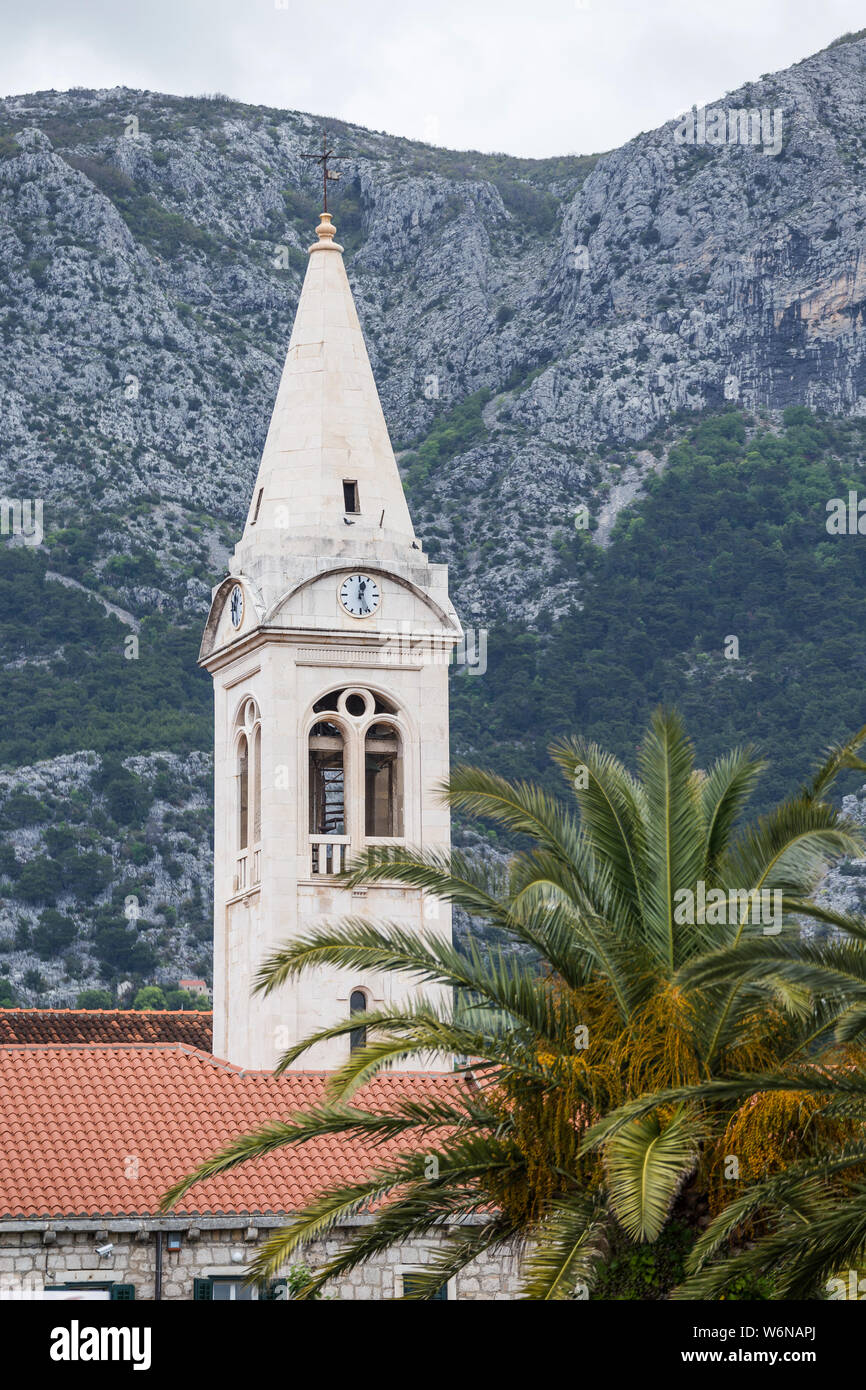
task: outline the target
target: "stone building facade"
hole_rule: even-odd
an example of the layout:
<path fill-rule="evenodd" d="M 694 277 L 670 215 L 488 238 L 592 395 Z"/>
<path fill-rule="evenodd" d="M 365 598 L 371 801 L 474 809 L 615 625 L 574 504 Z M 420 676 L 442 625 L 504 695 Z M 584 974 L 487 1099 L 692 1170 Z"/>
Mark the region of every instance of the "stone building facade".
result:
<path fill-rule="evenodd" d="M 158 1250 L 154 1223 L 110 1220 L 99 1225 L 72 1223 L 4 1223 L 0 1240 L 0 1299 L 39 1297 L 46 1291 L 73 1299 L 86 1295 L 151 1301 L 156 1297 L 157 1265 L 161 1265 L 161 1299 L 168 1301 L 259 1299 L 287 1301 L 292 1297 L 284 1279 L 273 1280 L 266 1288 L 244 1289 L 243 1277 L 258 1243 L 280 1221 L 257 1218 L 255 1226 L 247 1226 L 234 1219 L 201 1219 L 194 1225 L 160 1221 L 161 1246 Z M 327 1296 L 342 1301 L 400 1299 L 413 1273 L 425 1269 L 438 1242 L 404 1245 L 375 1258 L 328 1285 Z M 517 1255 L 482 1255 L 449 1284 L 443 1295 L 453 1300 L 493 1300 L 515 1298 L 519 1285 Z M 338 1250 L 344 1238 L 339 1235 L 309 1245 L 304 1256 L 305 1265 L 313 1271 Z M 96 1248 L 111 1245 L 111 1253 L 100 1257 Z M 169 1249 L 172 1234 L 179 1237 L 177 1250 Z"/>

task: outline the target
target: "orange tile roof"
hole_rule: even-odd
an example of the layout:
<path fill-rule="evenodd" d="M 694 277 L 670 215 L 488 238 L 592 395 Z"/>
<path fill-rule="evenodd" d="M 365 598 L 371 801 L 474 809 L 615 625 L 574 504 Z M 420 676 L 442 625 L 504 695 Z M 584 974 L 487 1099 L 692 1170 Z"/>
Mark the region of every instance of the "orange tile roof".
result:
<path fill-rule="evenodd" d="M 10 1043 L 60 1045 L 91 1043 L 164 1042 L 178 1041 L 209 1052 L 212 1044 L 212 1015 L 210 1011 L 37 1009 L 33 1008 L 0 1008 L 0 1045 Z"/>
<path fill-rule="evenodd" d="M 205 1053 L 178 1044 L 90 1046 L 7 1045 L 0 1047 L 0 1219 L 157 1215 L 160 1195 L 173 1183 L 230 1140 L 267 1121 L 284 1118 L 322 1099 L 325 1074 L 296 1072 L 279 1077 L 264 1072 L 244 1072 Z M 372 1151 L 359 1142 L 336 1136 L 276 1152 L 194 1187 L 176 1209 L 178 1214 L 284 1213 L 296 1210 L 330 1183 L 360 1179 L 386 1159 L 387 1150 Z M 359 1093 L 358 1103 L 386 1109 L 391 1099 L 451 1094 L 462 1084 L 453 1074 L 393 1073 L 375 1079 Z"/>

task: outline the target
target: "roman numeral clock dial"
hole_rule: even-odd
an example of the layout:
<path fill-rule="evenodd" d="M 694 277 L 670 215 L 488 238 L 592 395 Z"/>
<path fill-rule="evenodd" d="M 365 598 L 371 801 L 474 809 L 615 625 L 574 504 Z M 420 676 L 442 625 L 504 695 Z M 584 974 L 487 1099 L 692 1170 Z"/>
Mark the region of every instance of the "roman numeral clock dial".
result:
<path fill-rule="evenodd" d="M 370 616 L 377 610 L 380 602 L 380 591 L 374 579 L 365 574 L 352 574 L 345 579 L 340 586 L 339 595 L 340 602 L 345 611 L 352 616 L 359 618 Z"/>

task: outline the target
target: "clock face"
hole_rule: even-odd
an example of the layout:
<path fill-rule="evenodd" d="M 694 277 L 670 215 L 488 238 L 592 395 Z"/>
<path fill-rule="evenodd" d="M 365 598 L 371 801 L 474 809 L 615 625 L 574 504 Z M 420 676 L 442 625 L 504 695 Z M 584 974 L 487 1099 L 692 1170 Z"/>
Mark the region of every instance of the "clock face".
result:
<path fill-rule="evenodd" d="M 243 617 L 244 601 L 243 592 L 240 586 L 236 585 L 231 592 L 229 608 L 232 623 L 235 628 L 239 627 Z"/>
<path fill-rule="evenodd" d="M 342 582 L 339 592 L 340 601 L 345 610 L 351 615 L 359 618 L 372 615 L 378 608 L 380 601 L 380 592 L 376 583 L 370 576 L 361 574 L 352 574 Z"/>

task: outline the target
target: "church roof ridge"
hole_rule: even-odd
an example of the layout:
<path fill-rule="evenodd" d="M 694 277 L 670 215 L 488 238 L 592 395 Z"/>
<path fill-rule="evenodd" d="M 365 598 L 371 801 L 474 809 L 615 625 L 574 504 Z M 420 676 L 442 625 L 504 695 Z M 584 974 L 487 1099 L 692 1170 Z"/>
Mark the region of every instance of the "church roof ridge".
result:
<path fill-rule="evenodd" d="M 210 1015 L 213 1010 L 151 1009 L 124 1009 L 119 1007 L 99 1008 L 92 1009 L 58 1005 L 40 1006 L 16 1005 L 12 1006 L 4 1006 L 0 1012 L 0 1019 L 7 1015 L 46 1015 L 51 1014 L 113 1016 L 173 1016 L 179 1014 L 191 1014 Z"/>
<path fill-rule="evenodd" d="M 206 1049 L 211 1048 L 213 1017 L 212 1010 L 142 1010 L 15 1007 L 0 1010 L 0 1046 L 68 1047 L 78 1045 L 151 1043 L 180 1041 Z"/>

